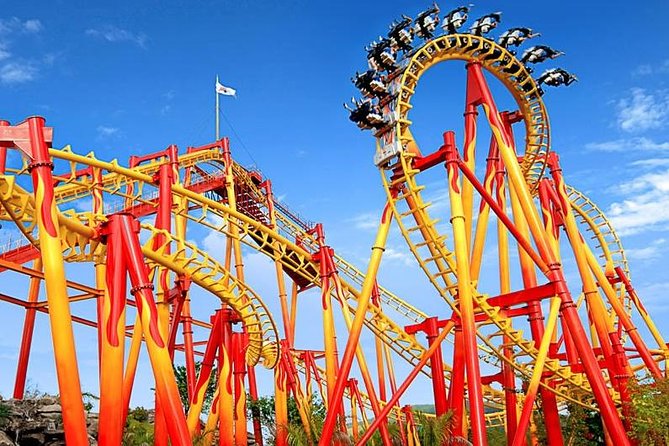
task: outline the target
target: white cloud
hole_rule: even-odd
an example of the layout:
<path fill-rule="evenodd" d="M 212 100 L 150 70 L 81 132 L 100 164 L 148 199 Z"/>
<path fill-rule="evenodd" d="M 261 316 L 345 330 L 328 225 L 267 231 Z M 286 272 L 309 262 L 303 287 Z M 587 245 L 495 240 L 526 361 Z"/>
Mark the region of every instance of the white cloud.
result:
<path fill-rule="evenodd" d="M 609 152 L 638 151 L 660 151 L 669 150 L 669 142 L 656 142 L 646 137 L 635 137 L 633 138 L 623 138 L 609 141 L 586 144 L 586 148 L 590 150 Z"/>
<path fill-rule="evenodd" d="M 17 84 L 27 82 L 33 80 L 37 77 L 39 62 L 34 60 L 15 59 L 10 51 L 11 38 L 21 34 L 35 34 L 40 32 L 43 28 L 42 23 L 37 19 L 22 20 L 16 17 L 6 19 L 0 19 L 0 61 L 4 62 L 0 68 L 0 84 Z"/>
<path fill-rule="evenodd" d="M 3 60 L 8 59 L 11 55 L 6 44 L 2 42 L 0 42 L 0 61 Z"/>
<path fill-rule="evenodd" d="M 633 75 L 638 76 L 642 76 L 649 75 L 653 73 L 653 67 L 649 64 L 642 64 L 635 68 L 632 72 Z"/>
<path fill-rule="evenodd" d="M 637 292 L 646 308 L 653 311 L 664 311 L 669 310 L 668 300 L 665 297 L 669 291 L 669 282 L 659 283 L 648 283 L 637 287 Z"/>
<path fill-rule="evenodd" d="M 415 262 L 415 257 L 410 253 L 402 251 L 399 251 L 391 247 L 386 247 L 386 248 L 383 254 L 383 260 L 387 262 L 400 262 L 405 265 L 413 265 Z"/>
<path fill-rule="evenodd" d="M 28 19 L 30 20 L 26 20 L 23 24 L 23 28 L 26 32 L 35 33 L 40 32 L 43 28 L 42 23 L 37 19 Z"/>
<path fill-rule="evenodd" d="M 662 238 L 653 241 L 650 245 L 640 248 L 634 248 L 626 249 L 625 252 L 627 258 L 633 260 L 651 260 L 660 257 L 664 249 L 664 245 L 666 244 L 666 240 Z"/>
<path fill-rule="evenodd" d="M 633 88 L 629 97 L 619 100 L 617 104 L 618 113 L 617 122 L 619 126 L 623 131 L 630 132 L 638 132 L 646 130 L 659 128 L 665 125 L 668 114 L 669 100 L 669 96 L 666 92 L 648 93 L 643 88 Z"/>
<path fill-rule="evenodd" d="M 105 26 L 98 29 L 87 29 L 84 34 L 94 37 L 103 39 L 109 42 L 131 42 L 145 49 L 147 44 L 148 38 L 144 33 L 135 33 L 128 30 L 119 28 L 114 26 Z"/>
<path fill-rule="evenodd" d="M 352 223 L 357 229 L 368 230 L 375 229 L 379 227 L 380 221 L 380 214 L 370 213 L 372 212 L 367 212 L 358 215 L 354 217 L 347 220 L 347 222 Z"/>
<path fill-rule="evenodd" d="M 666 59 L 657 65 L 645 64 L 640 65 L 633 70 L 632 74 L 636 76 L 644 76 L 656 74 L 664 74 L 669 73 L 669 59 Z"/>
<path fill-rule="evenodd" d="M 0 82 L 4 84 L 15 84 L 27 82 L 36 78 L 37 70 L 35 64 L 28 62 L 20 62 L 16 61 L 14 62 L 9 62 L 3 65 L 0 69 Z"/>
<path fill-rule="evenodd" d="M 638 160 L 631 163 L 632 166 L 636 166 L 644 168 L 652 169 L 653 168 L 669 166 L 669 158 L 649 158 L 651 159 Z"/>
<path fill-rule="evenodd" d="M 23 21 L 17 17 L 13 17 L 8 19 L 0 19 L 0 34 L 5 34 L 17 32 L 30 33 L 36 33 L 40 32 L 43 28 L 41 21 L 37 19 L 30 19 Z"/>
<path fill-rule="evenodd" d="M 618 186 L 614 190 L 626 197 L 624 200 L 612 203 L 608 210 L 607 214 L 611 220 L 614 227 L 621 234 L 633 234 L 644 231 L 657 230 L 667 230 L 669 226 L 669 168 L 661 171 L 645 174 Z"/>
<path fill-rule="evenodd" d="M 97 127 L 98 137 L 100 139 L 108 138 L 113 136 L 118 135 L 119 129 L 115 127 L 101 125 Z"/>

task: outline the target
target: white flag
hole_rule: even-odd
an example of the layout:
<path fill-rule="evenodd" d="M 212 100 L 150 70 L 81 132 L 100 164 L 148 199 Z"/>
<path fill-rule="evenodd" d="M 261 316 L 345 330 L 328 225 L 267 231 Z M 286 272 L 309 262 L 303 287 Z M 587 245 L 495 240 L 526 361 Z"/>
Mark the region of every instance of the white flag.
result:
<path fill-rule="evenodd" d="M 230 96 L 236 96 L 236 90 L 230 87 L 227 87 L 223 85 L 219 82 L 217 80 L 216 85 L 216 93 L 219 94 Z"/>

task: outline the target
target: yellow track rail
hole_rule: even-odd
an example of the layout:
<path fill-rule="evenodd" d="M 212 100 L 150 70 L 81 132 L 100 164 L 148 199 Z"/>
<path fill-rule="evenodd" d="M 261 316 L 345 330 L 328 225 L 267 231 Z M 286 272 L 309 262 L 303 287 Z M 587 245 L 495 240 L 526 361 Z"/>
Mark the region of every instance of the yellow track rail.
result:
<path fill-rule="evenodd" d="M 239 314 L 247 329 L 249 336 L 249 345 L 246 356 L 247 363 L 254 366 L 261 358 L 266 368 L 274 368 L 278 358 L 278 340 L 276 327 L 262 299 L 249 287 L 238 280 L 220 264 L 207 254 L 189 242 L 184 242 L 183 247 L 166 254 L 167 245 L 177 246 L 177 239 L 173 235 L 147 224 L 142 224 L 142 228 L 150 232 L 151 236 L 142 246 L 143 255 L 151 262 L 169 269 L 178 274 L 186 274 L 192 281 L 217 297 L 227 304 Z M 63 254 L 66 261 L 73 262 L 93 261 L 103 257 L 105 247 L 94 238 L 95 232 L 88 224 L 94 217 L 90 214 L 77 214 L 71 212 L 58 214 L 62 233 Z M 33 196 L 13 181 L 7 181 L 7 176 L 0 176 L 0 201 L 7 212 L 11 215 L 19 215 L 23 223 L 34 221 Z M 160 234 L 167 240 L 157 249 L 153 249 L 153 238 Z M 39 248 L 39 240 L 32 238 L 35 246 Z"/>

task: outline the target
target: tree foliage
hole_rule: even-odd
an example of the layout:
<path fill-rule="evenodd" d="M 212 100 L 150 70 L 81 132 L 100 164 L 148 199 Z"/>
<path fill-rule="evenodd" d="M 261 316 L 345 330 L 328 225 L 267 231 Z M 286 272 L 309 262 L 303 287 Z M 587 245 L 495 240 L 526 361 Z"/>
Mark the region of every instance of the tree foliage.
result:
<path fill-rule="evenodd" d="M 261 396 L 255 402 L 247 397 L 247 414 L 249 418 L 253 416 L 253 412 L 257 411 L 270 445 L 275 437 L 277 428 L 284 429 L 288 432 L 289 443 L 297 445 L 305 444 L 309 444 L 309 439 L 307 435 L 307 431 L 303 425 L 296 402 L 293 397 L 289 397 L 287 401 L 288 417 L 288 426 L 275 426 L 275 400 L 274 396 Z M 315 397 L 311 401 L 307 410 L 307 415 L 310 420 L 310 427 L 311 431 L 320 433 L 326 414 L 325 406 L 321 400 Z"/>
<path fill-rule="evenodd" d="M 138 408 L 131 410 L 128 415 L 122 441 L 122 446 L 149 446 L 153 444 L 154 430 L 153 424 L 149 423 L 149 411 L 139 406 Z"/>
<path fill-rule="evenodd" d="M 451 411 L 439 416 L 429 416 L 422 412 L 417 412 L 415 417 L 418 437 L 422 446 L 440 446 L 447 443 L 452 436 L 451 430 L 453 418 L 453 413 Z"/>
<path fill-rule="evenodd" d="M 190 402 L 188 396 L 188 388 L 186 367 L 182 365 L 174 365 L 174 371 L 176 380 L 181 400 L 185 411 L 187 412 L 190 406 Z M 217 381 L 217 370 L 213 366 L 210 379 L 206 390 L 202 410 L 205 414 L 209 409 L 211 403 L 216 389 Z M 198 376 L 202 365 L 201 362 L 196 362 L 195 367 L 196 377 Z"/>
<path fill-rule="evenodd" d="M 638 440 L 640 444 L 654 446 L 666 446 L 669 442 L 669 379 L 658 379 L 654 384 L 630 384 L 629 389 L 631 396 L 631 408 L 633 416 L 630 422 L 633 437 Z"/>

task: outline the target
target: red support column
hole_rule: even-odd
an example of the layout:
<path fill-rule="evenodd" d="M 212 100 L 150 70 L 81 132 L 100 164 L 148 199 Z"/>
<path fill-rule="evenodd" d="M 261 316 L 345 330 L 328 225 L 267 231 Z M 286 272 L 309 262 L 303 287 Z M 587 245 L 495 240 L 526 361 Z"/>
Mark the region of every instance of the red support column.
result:
<path fill-rule="evenodd" d="M 234 311 L 228 308 L 224 308 L 220 310 L 221 318 L 221 343 L 219 348 L 218 373 L 219 390 L 218 413 L 219 419 L 218 423 L 219 429 L 219 446 L 234 446 L 234 405 L 233 372 L 232 329 L 232 324 L 235 319 L 235 315 Z"/>
<path fill-rule="evenodd" d="M 280 360 L 274 371 L 275 389 L 275 446 L 288 446 L 288 417 L 287 400 L 288 396 L 287 391 L 287 380 L 285 367 L 283 365 L 283 361 Z"/>
<path fill-rule="evenodd" d="M 404 393 L 429 360 L 434 352 L 441 344 L 453 327 L 453 323 L 448 323 L 442 330 L 431 346 L 424 352 L 419 361 L 414 367 L 383 408 L 381 412 L 367 430 L 355 446 L 361 446 L 367 444 L 374 432 L 386 419 L 390 411 L 394 409 L 399 399 Z"/>
<path fill-rule="evenodd" d="M 549 280 L 557 284 L 560 288 L 559 295 L 563 302 L 561 310 L 567 324 L 568 329 L 574 337 L 574 342 L 584 367 L 585 372 L 601 411 L 604 422 L 612 437 L 622 445 L 629 445 L 630 443 L 601 372 L 597 359 L 588 340 L 574 303 L 564 281 L 564 276 L 561 265 L 549 246 L 542 228 L 527 185 L 523 177 L 519 164 L 508 135 L 504 132 L 500 116 L 484 77 L 480 63 L 472 62 L 467 65 L 468 73 L 468 84 L 477 89 L 480 104 L 484 104 L 484 110 L 492 129 L 498 136 L 498 144 L 500 148 L 500 153 L 506 167 L 511 185 L 518 195 L 520 204 L 529 224 L 529 228 L 533 235 L 538 250 L 548 266 L 548 270 L 543 271 Z"/>
<path fill-rule="evenodd" d="M 186 422 L 167 346 L 166 338 L 162 336 L 159 325 L 158 312 L 152 291 L 153 285 L 149 280 L 148 273 L 143 257 L 139 240 L 139 224 L 133 216 L 125 214 L 117 214 L 110 217 L 111 233 L 115 236 L 123 237 L 124 243 L 124 251 L 129 274 L 133 287 L 132 291 L 137 302 L 137 310 L 142 322 L 142 328 L 149 355 L 156 381 L 156 390 L 160 404 L 164 411 L 169 437 L 173 444 L 186 445 L 192 445 Z"/>
<path fill-rule="evenodd" d="M 368 268 L 362 288 L 358 297 L 358 305 L 353 322 L 348 318 L 348 314 L 344 315 L 349 331 L 349 336 L 339 370 L 336 377 L 336 381 L 333 388 L 328 387 L 329 407 L 319 444 L 321 446 L 328 444 L 332 440 L 335 427 L 339 413 L 343 414 L 343 395 L 353 361 L 354 356 L 358 354 L 358 361 L 366 386 L 375 415 L 379 413 L 379 409 L 373 385 L 367 373 L 366 363 L 363 356 L 358 351 L 358 345 L 367 309 L 371 301 L 372 294 L 385 245 L 392 220 L 390 207 L 387 203 L 384 208 Z M 380 433 L 384 444 L 390 444 L 390 439 L 385 419 L 380 421 Z M 331 272 L 328 276 L 337 275 L 332 262 L 332 253 L 329 248 L 321 258 L 321 262 L 328 261 Z M 339 283 L 335 278 L 334 283 L 336 294 L 343 299 Z M 346 430 L 345 422 L 342 430 Z M 325 289 L 322 294 L 325 296 Z"/>
<path fill-rule="evenodd" d="M 83 405 L 70 308 L 62 252 L 60 228 L 57 219 L 58 211 L 54 195 L 53 163 L 50 156 L 47 141 L 52 141 L 52 129 L 46 127 L 44 117 L 32 117 L 17 126 L 0 125 L 0 142 L 4 148 L 17 147 L 29 157 L 30 161 L 28 168 L 32 178 L 35 201 L 36 221 L 39 233 L 41 258 L 43 263 L 46 293 L 49 307 L 49 314 L 59 390 L 63 410 L 62 414 L 66 440 L 69 446 L 88 445 L 87 428 Z"/>
<path fill-rule="evenodd" d="M 153 178 L 158 184 L 158 206 L 156 214 L 155 225 L 157 229 L 171 232 L 173 199 L 171 189 L 174 180 L 173 169 L 169 163 L 165 163 L 159 166 L 158 174 Z M 160 331 L 166 340 L 169 336 L 170 312 L 170 306 L 167 295 L 170 288 L 168 281 L 169 271 L 163 268 L 157 268 L 159 288 L 157 307 Z M 155 407 L 154 440 L 154 446 L 167 446 L 166 423 L 159 399 L 156 396 Z M 154 236 L 153 249 L 163 248 L 165 254 L 170 254 L 170 247 L 169 243 L 163 247 L 167 239 L 163 234 L 159 233 Z"/>
<path fill-rule="evenodd" d="M 448 404 L 449 410 L 453 410 L 453 435 L 463 437 L 465 436 L 464 421 L 464 416 L 465 370 L 466 367 L 464 359 L 465 358 L 464 351 L 462 330 L 460 324 L 456 323 L 454 329 L 454 344 L 451 382 L 449 387 Z"/>
<path fill-rule="evenodd" d="M 430 366 L 432 373 L 432 378 L 435 406 L 435 411 L 437 416 L 445 414 L 448 410 L 448 405 L 444 375 L 444 368 L 442 352 L 442 348 L 437 348 L 432 356 L 430 360 Z M 448 320 L 440 320 L 436 317 L 432 317 L 425 319 L 421 324 L 410 325 L 405 327 L 405 331 L 409 334 L 414 334 L 421 331 L 426 334 L 429 346 L 431 346 L 439 334 L 439 329 L 443 328 L 448 322 Z"/>
<path fill-rule="evenodd" d="M 182 309 L 182 330 L 184 345 L 184 350 L 186 371 L 189 391 L 189 396 L 193 397 L 195 393 L 196 374 L 195 369 L 195 358 L 193 340 L 192 318 L 190 308 L 190 298 L 187 294 L 184 301 L 184 305 Z"/>
<path fill-rule="evenodd" d="M 24 323 L 20 350 L 14 389 L 13 396 L 14 399 L 23 399 L 25 390 L 26 377 L 32 342 L 36 312 L 36 308 L 26 307 L 26 313 Z M 32 277 L 30 281 L 28 296 L 28 302 L 31 303 L 37 302 L 39 291 L 40 278 Z M 34 269 L 41 270 L 41 259 L 37 258 L 34 263 Z"/>
<path fill-rule="evenodd" d="M 445 132 L 444 137 L 444 143 L 446 158 L 445 164 L 447 172 L 449 188 L 449 197 L 451 205 L 451 222 L 455 247 L 456 264 L 458 279 L 458 305 L 463 333 L 463 341 L 468 389 L 468 396 L 473 443 L 477 446 L 487 446 L 487 440 L 482 391 L 480 385 L 481 378 L 476 335 L 477 330 L 475 321 L 471 283 L 470 279 L 469 248 L 467 244 L 465 218 L 461 193 L 458 166 L 458 155 L 454 141 L 454 136 L 452 132 Z"/>
<path fill-rule="evenodd" d="M 188 428 L 192 437 L 199 429 L 201 411 L 209 384 L 217 352 L 221 342 L 221 323 L 220 310 L 217 310 L 210 320 L 212 325 L 210 331 L 201 365 L 200 371 L 194 386 L 193 393 L 190 397 L 190 405 L 187 420 Z"/>
<path fill-rule="evenodd" d="M 263 446 L 262 432 L 262 428 L 260 418 L 260 413 L 258 408 L 255 404 L 252 408 L 252 421 L 255 440 L 258 446 Z M 250 397 L 252 402 L 257 402 L 259 397 L 258 398 L 257 382 L 254 367 L 249 367 L 248 370 L 249 392 Z"/>
<path fill-rule="evenodd" d="M 98 328 L 101 335 L 100 368 L 100 399 L 98 441 L 101 446 L 115 446 L 121 443 L 125 421 L 124 417 L 123 394 L 117 390 L 123 386 L 123 372 L 125 337 L 125 312 L 127 289 L 127 269 L 126 258 L 124 254 L 125 245 L 122 235 L 115 231 L 115 223 L 105 223 L 102 228 L 103 241 L 107 243 L 107 252 L 105 270 L 105 281 L 106 291 L 100 299 L 101 303 L 101 318 L 98 322 Z"/>
<path fill-rule="evenodd" d="M 232 337 L 233 368 L 234 384 L 234 415 L 235 423 L 234 427 L 235 433 L 235 441 L 237 446 L 246 445 L 248 441 L 246 427 L 247 423 L 246 414 L 246 390 L 244 385 L 244 381 L 246 373 L 245 357 L 246 347 L 248 341 L 243 333 L 233 332 Z"/>

